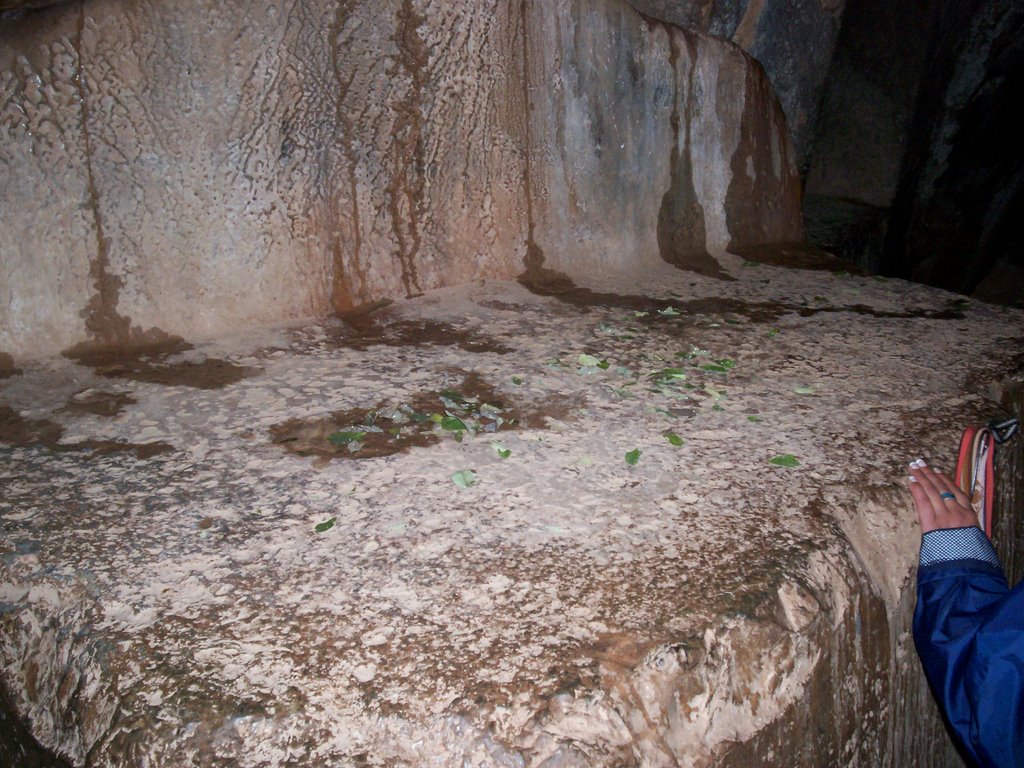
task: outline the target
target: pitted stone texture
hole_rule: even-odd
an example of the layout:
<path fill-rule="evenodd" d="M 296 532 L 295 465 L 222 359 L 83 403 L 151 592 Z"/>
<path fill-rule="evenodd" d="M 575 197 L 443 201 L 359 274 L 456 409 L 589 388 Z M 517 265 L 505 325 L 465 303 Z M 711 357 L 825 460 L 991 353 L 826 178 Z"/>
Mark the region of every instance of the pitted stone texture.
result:
<path fill-rule="evenodd" d="M 372 342 L 334 321 L 202 345 L 159 362 L 168 367 L 221 359 L 253 373 L 216 389 L 132 378 L 58 359 L 28 366 L 0 382 L 0 406 L 40 431 L 1 443 L 0 674 L 15 707 L 41 741 L 79 765 L 417 765 L 740 766 L 757 765 L 958 766 L 919 670 L 908 633 L 918 535 L 904 482 L 906 458 L 924 454 L 940 465 L 952 460 L 960 425 L 1000 414 L 987 388 L 1010 369 L 1024 331 L 1022 312 L 955 303 L 944 293 L 906 283 L 748 264 L 729 282 L 670 269 L 543 297 L 503 282 L 442 290 L 388 309 L 381 323 L 445 323 L 459 330 L 448 346 L 437 335 Z M 299 458 L 271 442 L 271 426 L 458 387 L 468 370 L 493 385 L 504 406 L 526 413 L 558 403 L 558 411 L 495 437 L 483 433 L 367 460 Z M 153 442 L 175 449 L 141 460 L 132 450 L 98 451 L 91 446 Z M 96 412 L 66 405 L 102 399 L 83 390 L 106 393 L 122 407 Z M 461 490 L 450 477 L 463 468 L 477 471 L 478 484 Z M 789 452 L 799 457 L 796 468 L 772 466 L 770 458 Z M 608 362 L 604 369 L 579 360 L 582 353 Z M 623 459 L 634 448 L 642 452 L 635 467 Z M 490 443 L 497 440 L 512 453 L 503 459 Z"/>
<path fill-rule="evenodd" d="M 696 251 L 723 247 L 738 237 L 730 210 L 763 214 L 744 191 L 750 186 L 778 201 L 779 209 L 751 224 L 767 238 L 792 240 L 801 234 L 794 173 L 778 111 L 744 107 L 744 94 L 763 90 L 761 71 L 733 46 L 649 23 L 622 1 L 575 2 L 391 0 L 383 2 L 234 3 L 94 0 L 6 22 L 0 29 L 0 227 L 16 234 L 0 243 L 0 350 L 18 359 L 56 352 L 81 342 L 115 345 L 160 341 L 170 334 L 199 339 L 234 329 L 353 309 L 371 301 L 520 272 L 529 246 L 538 246 L 562 268 L 583 274 L 656 261 L 659 243 L 654 238 L 663 204 L 699 212 L 706 235 L 683 240 Z M 677 231 L 689 219 L 669 216 L 669 227 Z M 756 143 L 740 140 L 755 123 Z"/>

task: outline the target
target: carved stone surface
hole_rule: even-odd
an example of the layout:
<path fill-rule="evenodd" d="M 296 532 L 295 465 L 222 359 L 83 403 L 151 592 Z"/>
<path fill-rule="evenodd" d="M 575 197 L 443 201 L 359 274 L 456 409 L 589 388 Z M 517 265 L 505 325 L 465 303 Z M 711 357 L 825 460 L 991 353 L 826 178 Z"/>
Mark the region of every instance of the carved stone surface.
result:
<path fill-rule="evenodd" d="M 730 280 L 655 266 L 646 275 L 573 286 L 563 277 L 558 294 L 536 296 L 520 284 L 492 281 L 428 293 L 346 325 L 336 320 L 186 346 L 29 363 L 0 383 L 0 676 L 16 712 L 41 742 L 78 766 L 523 766 L 639 766 L 864 765 L 897 768 L 959 766 L 922 679 L 909 635 L 918 534 L 905 485 L 905 460 L 922 454 L 947 467 L 962 424 L 982 422 L 1021 400 L 1020 364 L 1011 358 L 1024 338 L 1024 312 L 957 303 L 941 291 L 897 282 L 740 262 L 725 270 Z M 1007 499 L 1019 498 L 1024 483 L 1020 460 L 1000 478 Z M 791 453 L 796 467 L 771 463 Z"/>
<path fill-rule="evenodd" d="M 641 269 L 665 256 L 680 264 L 693 257 L 713 271 L 711 256 L 731 244 L 800 238 L 799 187 L 781 116 L 756 64 L 731 44 L 646 21 L 623 2 L 365 2 L 145 3 L 95 0 L 0 26 L 0 227 L 19 236 L 0 241 L 0 350 L 17 358 L 52 353 L 80 344 L 121 345 L 159 341 L 169 334 L 199 338 L 257 323 L 275 323 L 483 278 L 517 275 L 528 252 L 567 272 Z"/>

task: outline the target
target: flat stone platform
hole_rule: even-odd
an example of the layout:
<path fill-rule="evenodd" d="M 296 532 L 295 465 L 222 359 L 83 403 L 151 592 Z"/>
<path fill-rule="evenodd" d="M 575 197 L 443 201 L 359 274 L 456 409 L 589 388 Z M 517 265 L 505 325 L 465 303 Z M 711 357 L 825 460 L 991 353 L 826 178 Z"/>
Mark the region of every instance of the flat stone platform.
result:
<path fill-rule="evenodd" d="M 949 467 L 961 427 L 1002 414 L 990 387 L 1020 368 L 1024 315 L 903 282 L 733 260 L 731 281 L 671 270 L 580 287 L 558 280 L 542 289 L 495 281 L 435 292 L 344 321 L 335 319 L 194 345 L 176 342 L 129 355 L 92 353 L 16 365 L 0 372 L 0 677 L 8 705 L 44 747 L 75 766 L 556 766 L 955 765 L 920 675 L 908 633 L 918 535 L 905 486 L 904 462 L 921 454 Z"/>

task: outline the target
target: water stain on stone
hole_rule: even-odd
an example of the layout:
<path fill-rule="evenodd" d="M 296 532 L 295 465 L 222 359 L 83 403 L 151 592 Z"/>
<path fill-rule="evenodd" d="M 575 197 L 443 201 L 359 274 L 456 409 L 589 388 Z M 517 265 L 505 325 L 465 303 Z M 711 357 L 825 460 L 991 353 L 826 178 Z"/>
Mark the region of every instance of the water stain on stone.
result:
<path fill-rule="evenodd" d="M 512 407 L 479 374 L 460 372 L 464 375 L 461 383 L 451 388 L 417 393 L 399 403 L 383 402 L 371 408 L 340 409 L 322 417 L 289 420 L 270 427 L 271 442 L 296 455 L 314 457 L 327 461 L 334 459 L 370 459 L 406 452 L 412 448 L 429 446 L 443 439 L 461 440 L 466 436 L 485 436 L 523 427 L 544 428 L 547 418 L 566 419 L 573 404 L 566 398 L 546 402 L 544 409 Z"/>
<path fill-rule="evenodd" d="M 549 296 L 567 304 L 586 310 L 591 308 L 604 309 L 612 308 L 648 314 L 636 320 L 650 324 L 663 321 L 665 317 L 658 313 L 677 312 L 681 315 L 714 314 L 718 315 L 739 314 L 754 322 L 772 322 L 787 311 L 786 305 L 773 302 L 753 303 L 731 298 L 712 297 L 694 300 L 659 298 L 636 294 L 622 294 L 595 291 L 591 289 L 576 286 L 568 276 L 544 268 L 541 280 L 536 280 L 537 275 L 525 274 L 519 277 L 519 282 L 536 295 Z"/>
<path fill-rule="evenodd" d="M 24 418 L 18 412 L 7 406 L 0 406 L 0 442 L 17 447 L 25 447 L 35 445 L 41 445 L 51 449 L 56 446 L 64 432 L 64 427 L 52 421 L 41 419 L 37 420 Z"/>
<path fill-rule="evenodd" d="M 670 123 L 674 136 L 669 158 L 670 184 L 661 201 L 656 232 L 660 255 L 664 261 L 680 269 L 723 280 L 734 280 L 706 250 L 705 213 L 695 190 L 691 138 L 690 133 L 694 120 L 692 113 L 696 90 L 696 65 L 690 64 L 689 83 L 684 87 L 680 81 L 679 64 L 680 58 L 679 43 L 680 39 L 688 48 L 685 61 L 697 62 L 694 38 L 680 31 L 667 26 L 669 37 L 669 64 L 674 80 L 673 90 L 674 100 Z M 684 91 L 688 94 L 681 113 L 680 100 Z"/>
<path fill-rule="evenodd" d="M 174 446 L 164 442 L 157 442 L 138 444 L 108 440 L 87 440 L 75 443 L 64 444 L 60 442 L 64 432 L 63 426 L 47 419 L 27 419 L 8 406 L 0 406 L 0 442 L 14 447 L 25 447 L 40 446 L 55 452 L 67 452 L 88 451 L 94 456 L 125 452 L 134 453 L 137 458 L 144 459 L 174 451 Z"/>
<path fill-rule="evenodd" d="M 326 344 L 330 347 L 363 351 L 374 346 L 408 347 L 429 346 L 455 346 L 467 352 L 503 354 L 512 353 L 514 349 L 487 335 L 455 326 L 449 323 L 425 319 L 388 321 L 388 316 L 364 314 L 343 316 L 341 322 L 326 325 Z"/>
<path fill-rule="evenodd" d="M 739 140 L 730 162 L 731 177 L 726 194 L 725 207 L 726 224 L 730 237 L 729 250 L 756 244 L 800 239 L 803 234 L 800 199 L 800 179 L 789 142 L 779 140 L 779 126 L 786 126 L 783 110 L 760 64 L 750 59 L 742 77 L 743 81 L 719 86 L 732 93 L 742 93 L 744 101 L 739 123 Z"/>
<path fill-rule="evenodd" d="M 120 414 L 127 405 L 136 404 L 136 399 L 126 392 L 114 391 L 104 391 L 92 389 L 86 389 L 70 397 L 62 410 L 70 412 L 86 413 L 111 418 Z"/>
<path fill-rule="evenodd" d="M 727 297 L 707 297 L 693 300 L 656 298 L 637 294 L 622 294 L 603 292 L 576 286 L 568 276 L 544 268 L 543 273 L 551 273 L 558 276 L 555 280 L 544 274 L 539 281 L 529 273 L 519 276 L 518 281 L 534 294 L 553 297 L 565 303 L 581 308 L 613 308 L 649 313 L 637 319 L 647 324 L 659 323 L 665 319 L 659 312 L 678 312 L 682 317 L 699 315 L 738 316 L 755 323 L 770 323 L 787 314 L 796 314 L 802 317 L 810 317 L 818 314 L 847 312 L 880 318 L 911 319 L 962 319 L 964 315 L 962 307 L 952 306 L 941 309 L 880 310 L 861 304 L 842 306 L 811 306 L 777 301 L 755 302 Z"/>
<path fill-rule="evenodd" d="M 81 364 L 94 368 L 97 374 L 106 378 L 123 378 L 139 382 L 159 384 L 169 386 L 183 386 L 208 390 L 219 389 L 238 382 L 256 372 L 253 368 L 239 365 L 215 358 L 207 358 L 199 362 L 172 359 L 195 348 L 178 337 L 165 342 L 134 348 L 85 346 L 80 345 L 64 352 L 65 356 Z"/>
<path fill-rule="evenodd" d="M 0 380 L 14 376 L 22 373 L 21 369 L 17 368 L 11 355 L 0 352 Z"/>
<path fill-rule="evenodd" d="M 730 252 L 750 262 L 766 265 L 808 270 L 826 271 L 836 273 L 844 272 L 861 276 L 868 274 L 858 267 L 847 263 L 835 256 L 805 243 L 782 243 L 784 244 L 761 245 L 730 248 Z"/>

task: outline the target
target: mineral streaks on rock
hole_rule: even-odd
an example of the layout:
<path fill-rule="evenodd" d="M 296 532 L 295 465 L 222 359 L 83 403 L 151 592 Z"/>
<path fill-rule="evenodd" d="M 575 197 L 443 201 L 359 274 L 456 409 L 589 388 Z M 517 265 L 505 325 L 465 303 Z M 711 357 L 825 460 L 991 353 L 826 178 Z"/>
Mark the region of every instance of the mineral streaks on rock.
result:
<path fill-rule="evenodd" d="M 531 91 L 531 165 L 538 224 L 536 237 L 547 258 L 547 265 L 570 274 L 583 265 L 612 270 L 650 267 L 659 257 L 679 267 L 717 277 L 727 276 L 710 254 L 722 253 L 731 243 L 798 241 L 802 235 L 799 207 L 799 179 L 786 136 L 784 120 L 761 68 L 735 45 L 647 19 L 617 0 L 582 3 L 562 0 L 532 4 L 530 28 L 539 39 L 530 49 L 539 60 L 531 69 L 542 84 Z M 773 199 L 771 206 L 742 198 L 748 190 Z M 737 183 L 737 171 L 749 179 Z"/>
<path fill-rule="evenodd" d="M 330 239 L 334 279 L 333 306 L 340 311 L 386 296 L 406 297 L 433 288 L 489 276 L 511 277 L 521 266 L 517 245 L 524 240 L 522 168 L 524 146 L 520 129 L 518 11 L 505 2 L 483 10 L 473 3 L 415 3 L 405 0 L 383 4 L 349 2 L 339 5 L 329 40 L 331 79 L 339 90 L 330 94 L 333 129 L 322 160 L 331 169 L 315 193 Z"/>
<path fill-rule="evenodd" d="M 735 168 L 756 169 L 756 193 L 791 205 L 784 135 L 766 96 L 739 106 L 741 92 L 768 93 L 759 70 L 732 45 L 647 20 L 621 0 L 534 2 L 530 0 L 408 0 L 284 3 L 261 0 L 244 8 L 198 0 L 131 5 L 95 0 L 7 20 L 0 28 L 0 226 L 20 235 L 0 243 L 0 347 L 17 357 L 55 352 L 85 341 L 107 345 L 159 340 L 165 333 L 198 338 L 257 323 L 274 323 L 488 277 L 507 278 L 521 271 L 528 241 L 558 269 L 581 272 L 649 265 L 663 253 L 680 266 L 718 268 L 705 254 L 727 247 L 732 226 L 791 240 L 790 212 L 761 210 L 735 190 L 729 206 L 754 217 L 777 216 L 782 225 L 726 216 L 725 200 Z M 773 141 L 783 147 L 772 160 L 746 155 L 771 151 Z"/>
<path fill-rule="evenodd" d="M 730 40 L 740 46 L 764 65 L 785 111 L 801 167 L 806 164 L 829 64 L 839 31 L 846 0 L 626 0 L 641 12 L 664 21 Z"/>
<path fill-rule="evenodd" d="M 99 0 L 43 26 L 26 17 L 0 28 L 3 46 L 19 54 L 3 72 L 3 205 L 3 228 L 23 234 L 0 245 L 0 265 L 5 293 L 0 345 L 16 354 L 58 350 L 87 339 L 102 343 L 125 338 L 125 325 L 205 335 L 235 327 L 349 308 L 376 297 L 400 296 L 485 275 L 511 276 L 521 263 L 513 245 L 521 240 L 521 142 L 500 124 L 510 112 L 504 98 L 520 74 L 511 47 L 519 15 L 480 9 L 473 3 L 259 3 L 240 8 L 160 3 L 129 7 Z"/>
<path fill-rule="evenodd" d="M 748 66 L 745 79 L 743 110 L 738 119 L 740 139 L 730 162 L 731 172 L 725 207 L 730 250 L 766 243 L 796 242 L 803 239 L 803 228 L 800 204 L 800 181 L 796 169 L 795 156 L 788 142 L 784 141 L 785 121 L 778 100 L 756 62 L 747 59 Z"/>

